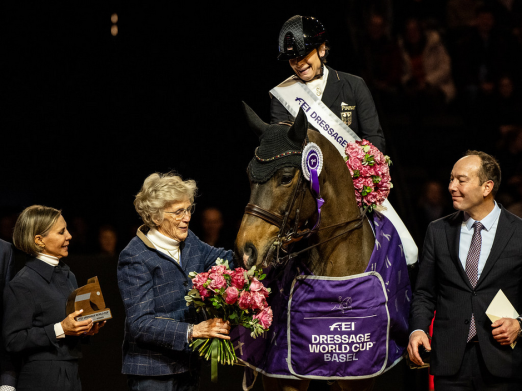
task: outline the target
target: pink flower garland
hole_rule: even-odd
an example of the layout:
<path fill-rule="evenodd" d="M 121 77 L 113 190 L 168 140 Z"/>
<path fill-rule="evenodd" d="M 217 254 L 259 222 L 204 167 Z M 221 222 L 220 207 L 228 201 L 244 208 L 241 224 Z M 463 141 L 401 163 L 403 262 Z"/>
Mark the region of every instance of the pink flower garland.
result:
<path fill-rule="evenodd" d="M 388 196 L 392 187 L 391 178 L 389 172 L 389 165 L 391 165 L 391 161 L 389 157 L 384 155 L 372 144 L 366 140 L 352 142 L 347 145 L 345 151 L 348 156 L 344 159 L 352 177 L 355 190 L 356 199 L 359 207 L 368 206 L 369 211 L 373 210 L 377 205 L 381 205 Z"/>

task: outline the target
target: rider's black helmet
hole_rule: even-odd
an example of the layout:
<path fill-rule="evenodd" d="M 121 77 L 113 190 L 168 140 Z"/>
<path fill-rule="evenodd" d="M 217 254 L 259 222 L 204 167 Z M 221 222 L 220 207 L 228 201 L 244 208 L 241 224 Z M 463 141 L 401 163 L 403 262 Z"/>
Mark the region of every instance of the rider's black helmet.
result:
<path fill-rule="evenodd" d="M 328 40 L 328 35 L 322 23 L 314 17 L 296 15 L 285 22 L 279 34 L 279 51 L 278 60 L 289 60 L 296 57 L 303 56 L 315 49 Z"/>

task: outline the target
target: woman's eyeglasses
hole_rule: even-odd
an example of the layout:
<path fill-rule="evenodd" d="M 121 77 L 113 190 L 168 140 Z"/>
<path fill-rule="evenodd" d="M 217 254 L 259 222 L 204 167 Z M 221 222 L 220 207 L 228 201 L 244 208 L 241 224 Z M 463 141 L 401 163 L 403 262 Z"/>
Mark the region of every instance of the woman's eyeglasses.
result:
<path fill-rule="evenodd" d="M 177 220 L 181 220 L 186 215 L 184 214 L 192 215 L 195 211 L 196 204 L 193 204 L 188 207 L 183 209 L 178 209 L 177 211 L 171 212 L 166 212 L 166 211 L 163 213 L 173 214 L 174 219 Z"/>

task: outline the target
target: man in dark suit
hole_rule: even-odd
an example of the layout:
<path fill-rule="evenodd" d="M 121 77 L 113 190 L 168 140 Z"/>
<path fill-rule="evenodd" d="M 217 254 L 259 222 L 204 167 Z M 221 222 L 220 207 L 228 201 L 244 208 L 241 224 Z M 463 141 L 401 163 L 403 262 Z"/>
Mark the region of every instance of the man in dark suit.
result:
<path fill-rule="evenodd" d="M 13 269 L 12 265 L 13 255 L 13 250 L 11 244 L 0 239 L 0 324 L 3 324 L 3 292 L 6 285 L 11 279 L 13 276 Z M 5 350 L 3 339 L 0 343 L 0 386 L 2 386 L 2 390 L 13 390 L 16 385 L 16 374 L 14 366 L 9 355 Z"/>
<path fill-rule="evenodd" d="M 408 350 L 411 360 L 419 365 L 424 364 L 418 352 L 421 345 L 427 350 L 432 349 L 431 372 L 435 377 L 435 387 L 438 391 L 445 390 L 520 390 L 522 386 L 522 347 L 519 342 L 513 350 L 510 344 L 517 340 L 521 331 L 521 319 L 503 318 L 491 323 L 485 312 L 500 288 L 518 312 L 522 311 L 522 220 L 512 214 L 496 203 L 494 197 L 500 184 L 500 167 L 494 158 L 482 152 L 469 151 L 453 167 L 449 187 L 454 207 L 458 212 L 431 223 L 427 231 L 410 318 L 410 339 Z M 436 310 L 432 347 L 426 333 Z"/>

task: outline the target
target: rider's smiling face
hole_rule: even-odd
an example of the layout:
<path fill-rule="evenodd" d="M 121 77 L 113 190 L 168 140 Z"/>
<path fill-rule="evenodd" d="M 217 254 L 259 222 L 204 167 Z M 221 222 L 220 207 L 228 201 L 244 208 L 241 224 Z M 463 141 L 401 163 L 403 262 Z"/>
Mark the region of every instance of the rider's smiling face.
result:
<path fill-rule="evenodd" d="M 306 82 L 313 80 L 315 77 L 321 73 L 322 64 L 321 60 L 319 56 L 324 57 L 326 51 L 325 44 L 322 44 L 318 49 L 314 49 L 306 55 L 289 60 L 290 65 L 298 77 L 302 80 Z"/>

